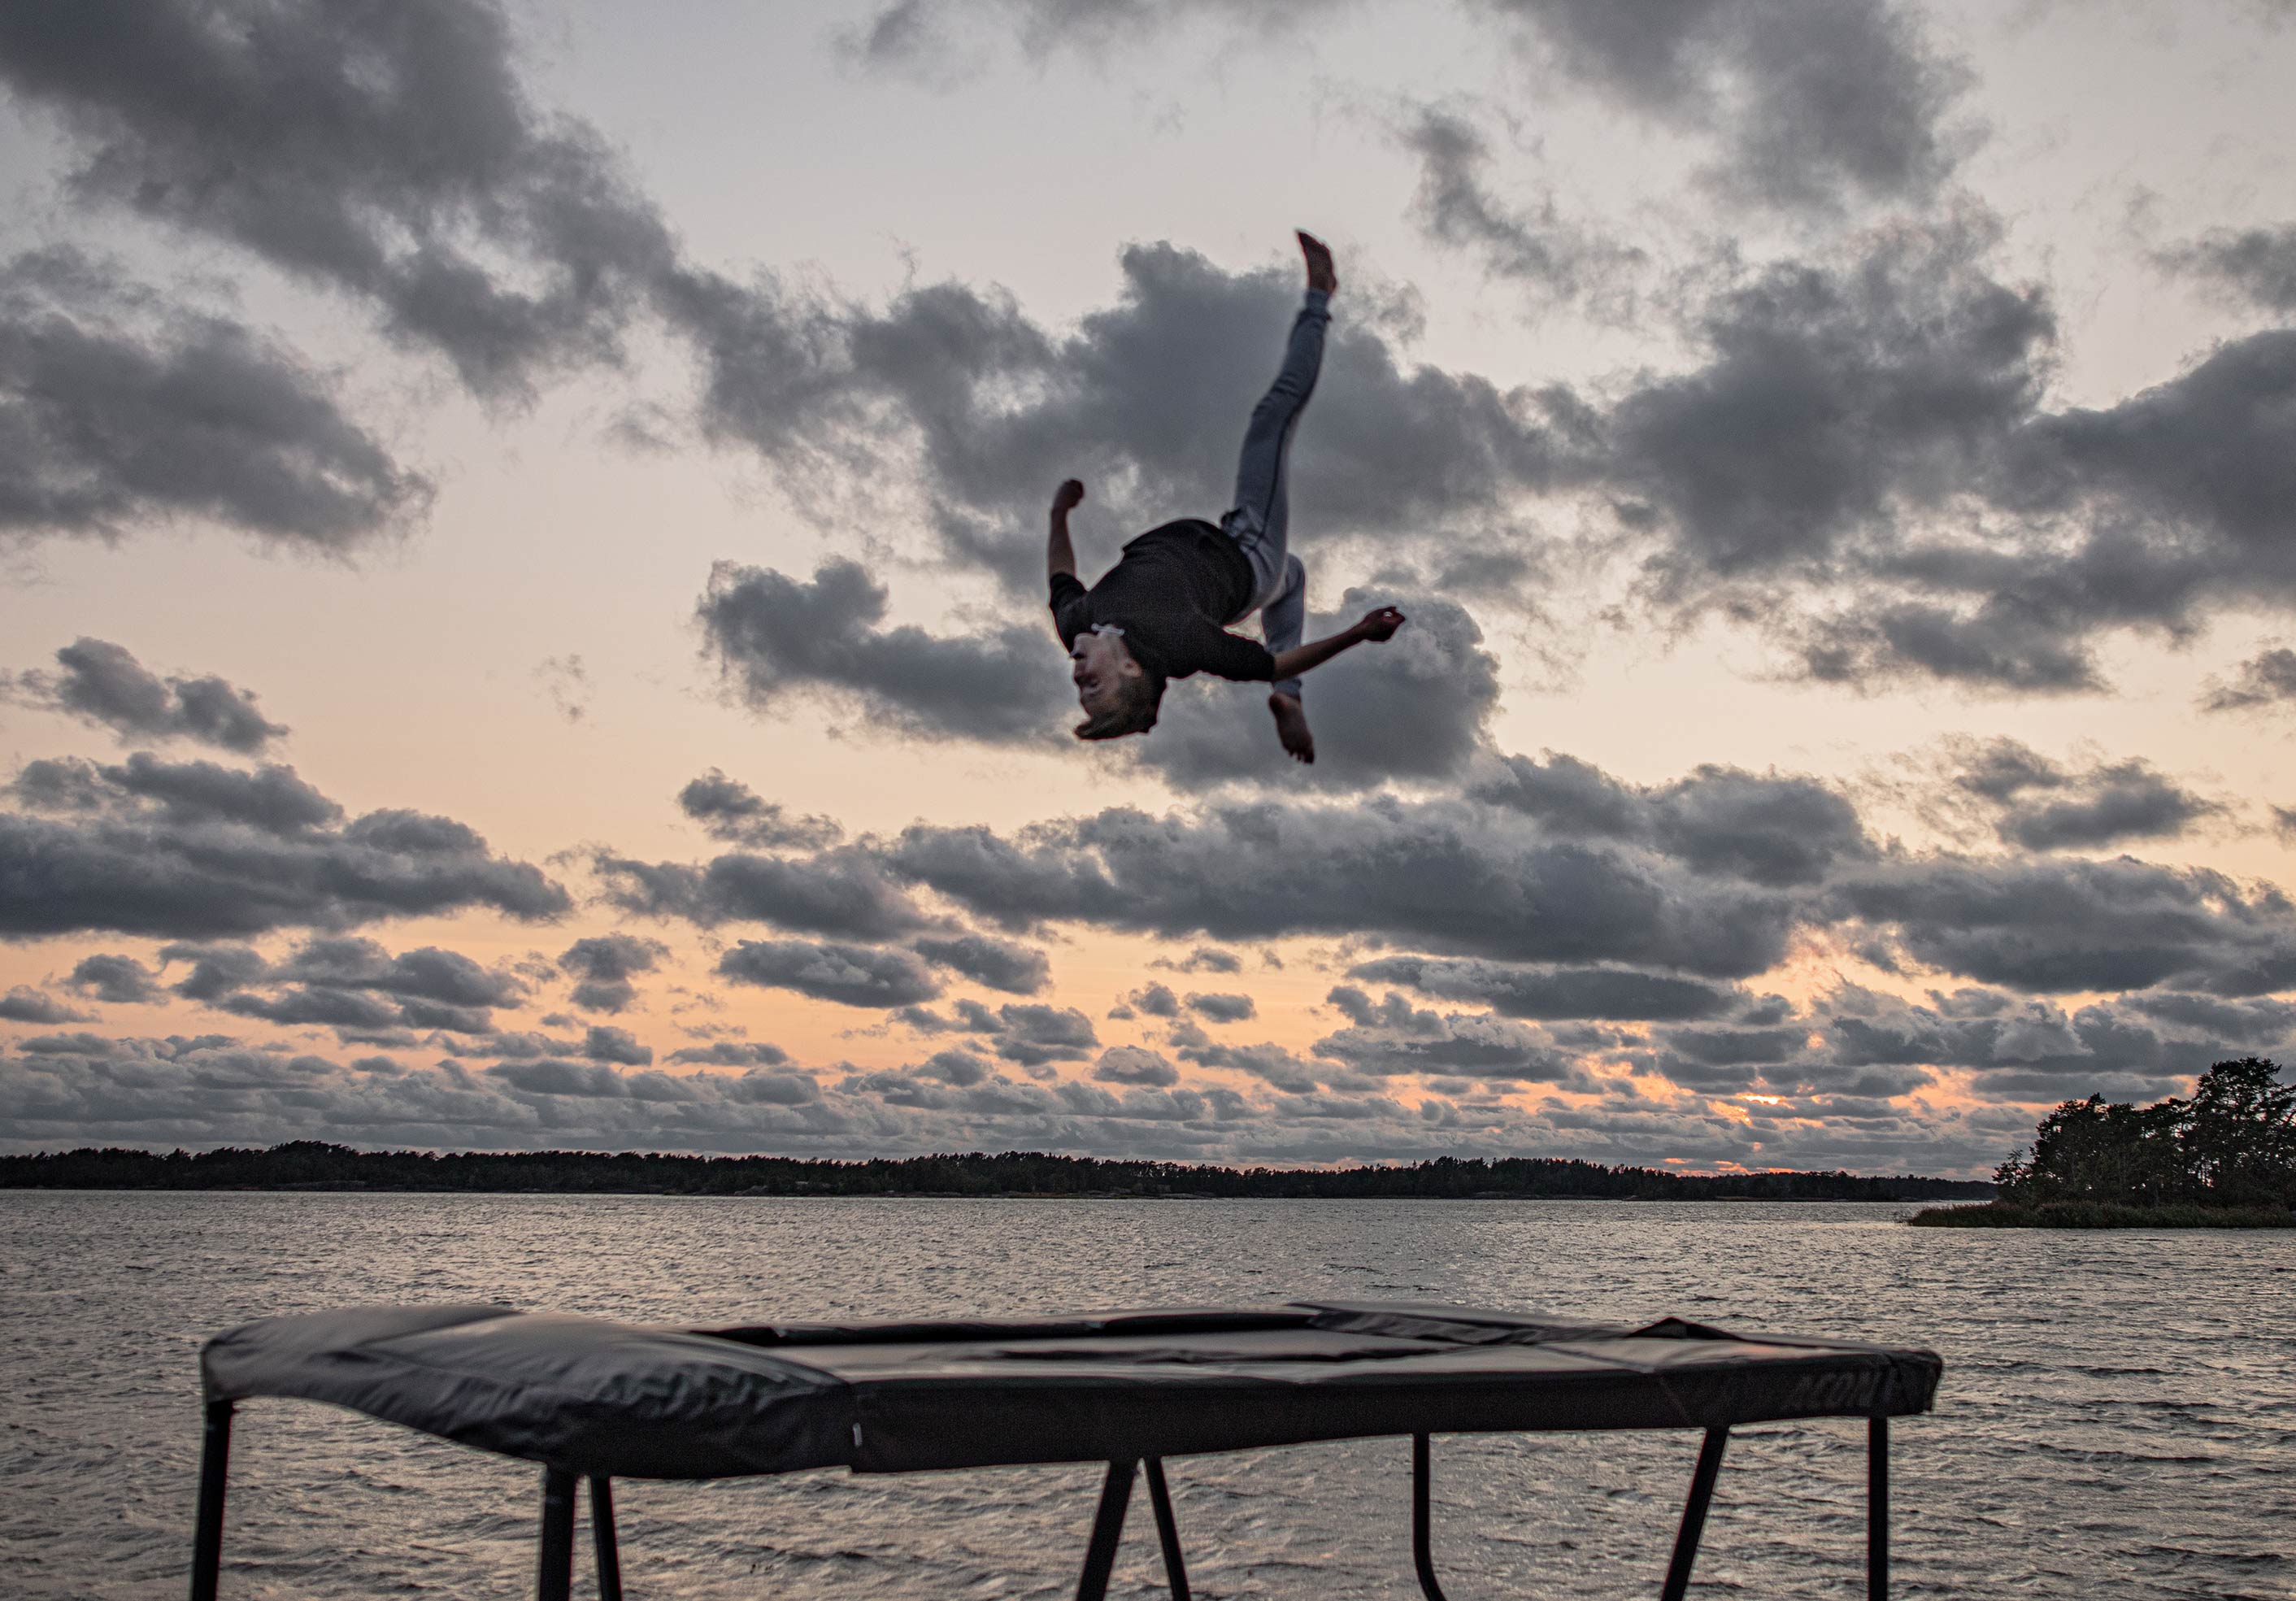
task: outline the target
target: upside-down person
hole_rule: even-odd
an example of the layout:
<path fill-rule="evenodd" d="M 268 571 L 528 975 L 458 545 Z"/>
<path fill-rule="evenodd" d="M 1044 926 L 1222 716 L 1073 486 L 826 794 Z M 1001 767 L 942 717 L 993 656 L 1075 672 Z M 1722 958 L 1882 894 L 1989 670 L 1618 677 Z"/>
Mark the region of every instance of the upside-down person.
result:
<path fill-rule="evenodd" d="M 1047 562 L 1054 625 L 1072 660 L 1072 677 L 1086 720 L 1074 730 L 1079 739 L 1098 740 L 1145 732 L 1154 726 L 1167 681 L 1201 671 L 1238 681 L 1271 683 L 1269 704 L 1283 749 L 1300 762 L 1313 762 L 1316 750 L 1301 699 L 1300 676 L 1360 642 L 1388 640 L 1406 620 L 1394 607 L 1378 608 L 1340 633 L 1303 645 L 1307 579 L 1300 561 L 1288 554 L 1286 475 L 1290 441 L 1316 383 L 1336 278 L 1329 249 L 1301 232 L 1308 287 L 1275 382 L 1252 412 L 1242 443 L 1234 506 L 1217 525 L 1191 518 L 1163 524 L 1127 543 L 1119 563 L 1088 590 L 1079 582 L 1067 518 L 1086 496 L 1080 480 L 1062 483 L 1051 506 Z M 1264 644 L 1227 630 L 1256 610 L 1261 614 Z"/>

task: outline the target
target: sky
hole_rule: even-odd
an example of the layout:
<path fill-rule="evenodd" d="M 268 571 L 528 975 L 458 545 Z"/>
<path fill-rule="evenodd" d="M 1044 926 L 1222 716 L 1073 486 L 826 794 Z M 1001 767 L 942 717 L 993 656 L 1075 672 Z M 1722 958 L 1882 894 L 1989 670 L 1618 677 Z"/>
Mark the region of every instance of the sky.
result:
<path fill-rule="evenodd" d="M 2215 1059 L 2284 1052 L 2296 1014 L 2296 0 L 38 0 L 0 13 L 0 1151 L 272 1144 L 890 1155 L 989 1148 L 1285 1166 L 1526 1154 L 1680 1167 L 1985 1174 L 2061 1099 L 2176 1095 Z M 1292 454 L 1292 547 L 1309 571 L 1311 636 L 1392 603 L 1410 624 L 1308 678 L 1319 761 L 1291 764 L 1250 686 L 1178 681 L 1150 736 L 1086 746 L 1044 595 L 1045 507 L 1064 477 L 1089 485 L 1074 529 L 1087 579 L 1145 527 L 1224 510 L 1244 415 L 1274 372 L 1301 280 L 1292 227 L 1331 241 L 1341 279 L 1323 376 Z"/>

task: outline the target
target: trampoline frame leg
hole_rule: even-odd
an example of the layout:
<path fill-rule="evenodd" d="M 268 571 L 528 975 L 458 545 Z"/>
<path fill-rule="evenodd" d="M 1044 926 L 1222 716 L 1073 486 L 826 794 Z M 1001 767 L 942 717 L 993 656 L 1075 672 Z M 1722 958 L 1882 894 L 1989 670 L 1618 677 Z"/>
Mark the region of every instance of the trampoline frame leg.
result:
<path fill-rule="evenodd" d="M 1447 1601 L 1434 1571 L 1431 1555 L 1431 1472 L 1430 1435 L 1421 1433 L 1413 1434 L 1413 1556 L 1418 1580 L 1426 1601 Z"/>
<path fill-rule="evenodd" d="M 1191 1601 L 1191 1594 L 1162 1462 L 1160 1457 L 1152 1457 L 1143 1459 L 1152 1508 L 1154 1515 L 1171 1601 Z"/>
<path fill-rule="evenodd" d="M 1727 1426 L 1706 1430 L 1662 1591 L 1662 1601 L 1683 1601 L 1691 1576 L 1712 1493 L 1728 1438 Z"/>
<path fill-rule="evenodd" d="M 1889 1423 L 1886 1416 L 1874 1416 L 1868 1421 L 1867 1552 L 1867 1593 L 1869 1601 L 1887 1601 L 1890 1581 L 1889 1481 Z"/>
<path fill-rule="evenodd" d="M 195 1515 L 194 1547 L 190 1587 L 190 1601 L 217 1601 L 229 1452 L 235 1403 L 226 1399 L 205 1403 L 201 1465 Z"/>
<path fill-rule="evenodd" d="M 598 1576 L 599 1601 L 623 1601 L 619 1558 L 618 1540 L 610 1477 L 594 1474 L 589 1480 L 592 1523 Z"/>
<path fill-rule="evenodd" d="M 544 1471 L 537 1567 L 537 1601 L 570 1601 L 573 1540 L 577 1475 L 567 1470 L 547 1466 Z"/>
<path fill-rule="evenodd" d="M 1109 1461 L 1095 1514 L 1085 1562 L 1077 1589 L 1077 1601 L 1104 1601 L 1137 1466 L 1132 1459 Z"/>

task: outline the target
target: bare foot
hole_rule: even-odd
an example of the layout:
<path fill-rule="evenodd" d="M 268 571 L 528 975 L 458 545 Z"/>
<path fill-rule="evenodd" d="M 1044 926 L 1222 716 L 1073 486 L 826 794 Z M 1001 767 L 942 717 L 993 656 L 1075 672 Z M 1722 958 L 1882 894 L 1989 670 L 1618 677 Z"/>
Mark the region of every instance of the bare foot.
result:
<path fill-rule="evenodd" d="M 1307 265 L 1308 288 L 1329 293 L 1337 290 L 1337 280 L 1332 253 L 1327 246 L 1306 232 L 1294 230 Z"/>
<path fill-rule="evenodd" d="M 1268 698 L 1268 705 L 1275 719 L 1280 741 L 1284 750 L 1296 759 L 1305 764 L 1312 764 L 1315 759 L 1315 743 L 1301 702 L 1296 697 L 1273 692 Z"/>

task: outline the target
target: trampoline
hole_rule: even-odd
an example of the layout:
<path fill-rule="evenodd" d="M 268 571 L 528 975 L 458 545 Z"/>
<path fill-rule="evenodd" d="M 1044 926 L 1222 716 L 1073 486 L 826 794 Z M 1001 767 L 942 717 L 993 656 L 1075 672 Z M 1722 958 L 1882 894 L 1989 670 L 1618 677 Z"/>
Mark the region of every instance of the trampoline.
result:
<path fill-rule="evenodd" d="M 1431 1436 L 1471 1433 L 1688 1429 L 1704 1435 L 1660 1596 L 1682 1601 L 1731 1428 L 1751 1423 L 1826 1416 L 1868 1419 L 1866 1591 L 1877 1601 L 1888 1589 L 1888 1420 L 1931 1408 L 1942 1365 L 1929 1351 L 1728 1331 L 1674 1318 L 1633 1328 L 1504 1311 L 1398 1303 L 1300 1301 L 1275 1307 L 1145 1310 L 1055 1318 L 665 1328 L 481 1305 L 357 1309 L 258 1320 L 215 1337 L 201 1351 L 205 1433 L 194 1536 L 192 1601 L 217 1597 L 233 1414 L 239 1400 L 283 1397 L 327 1402 L 543 1468 L 537 1591 L 543 1601 L 565 1601 L 571 1589 L 577 1491 L 586 1479 L 601 1601 L 619 1601 L 622 1585 L 611 1490 L 613 1479 L 705 1480 L 839 1466 L 867 1474 L 1075 1462 L 1107 1464 L 1076 1591 L 1080 1601 L 1103 1598 L 1136 1480 L 1144 1476 L 1171 1596 L 1188 1601 L 1185 1558 L 1162 1464 L 1173 1457 L 1389 1435 L 1412 1440 L 1414 1564 L 1429 1601 L 1444 1601 L 1431 1556 Z"/>

